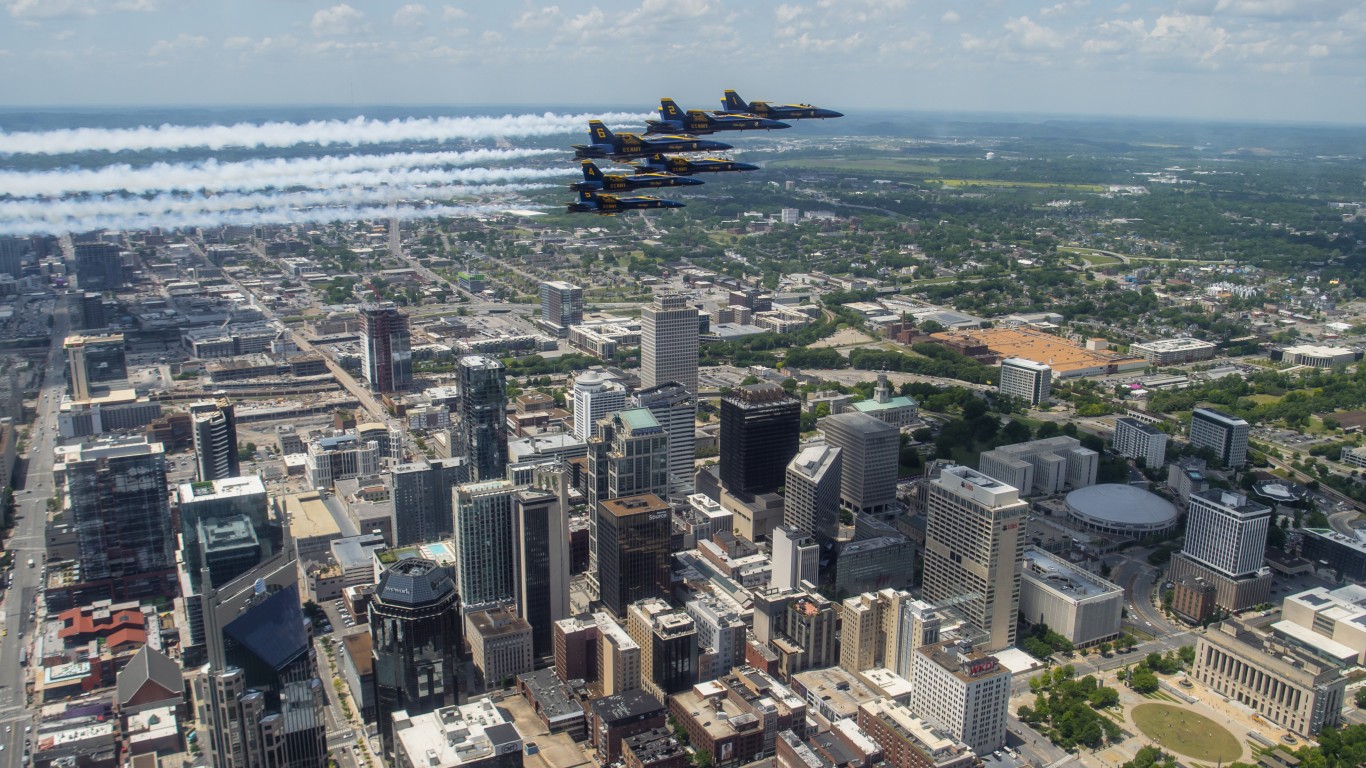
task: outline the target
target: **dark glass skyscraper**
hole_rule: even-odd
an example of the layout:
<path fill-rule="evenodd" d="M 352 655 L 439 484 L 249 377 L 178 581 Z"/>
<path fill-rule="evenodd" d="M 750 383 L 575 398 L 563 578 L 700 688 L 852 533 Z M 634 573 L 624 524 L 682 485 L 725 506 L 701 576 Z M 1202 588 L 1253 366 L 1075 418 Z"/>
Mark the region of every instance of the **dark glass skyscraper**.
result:
<path fill-rule="evenodd" d="M 381 393 L 403 392 L 412 385 L 412 367 L 409 322 L 407 315 L 391 302 L 365 306 L 361 312 L 363 325 L 362 334 L 365 376 L 372 390 Z"/>
<path fill-rule="evenodd" d="M 671 506 L 653 493 L 600 501 L 597 507 L 597 558 L 600 599 L 604 606 L 619 618 L 624 618 L 629 604 L 646 598 L 667 596 L 669 590 L 670 568 Z"/>
<path fill-rule="evenodd" d="M 720 478 L 724 488 L 742 498 L 751 498 L 756 494 L 773 492 L 784 484 L 787 464 L 797 452 L 800 432 L 800 402 L 788 395 L 782 387 L 771 383 L 762 383 L 737 388 L 721 402 L 720 458 Z"/>
<path fill-rule="evenodd" d="M 82 581 L 108 583 L 112 596 L 119 598 L 171 593 L 174 584 L 176 563 L 170 510 L 166 487 L 165 459 L 161 443 L 148 443 L 145 437 L 106 439 L 84 445 L 66 458 L 66 494 L 69 501 L 71 526 L 75 531 Z"/>
<path fill-rule="evenodd" d="M 74 246 L 77 278 L 81 290 L 97 292 L 114 290 L 122 286 L 124 280 L 119 247 L 112 243 L 78 243 Z"/>
<path fill-rule="evenodd" d="M 459 360 L 457 370 L 459 377 L 459 414 L 456 446 L 457 454 L 468 459 L 470 482 L 481 482 L 505 478 L 508 452 L 505 376 L 505 366 L 497 359 L 481 355 L 468 355 Z"/>
<path fill-rule="evenodd" d="M 409 715 L 423 714 L 457 703 L 457 663 L 462 643 L 459 597 L 450 573 L 435 562 L 422 559 L 407 559 L 398 562 L 382 573 L 369 608 L 369 621 L 372 638 L 376 715 L 386 755 L 393 755 L 392 713 L 405 710 Z"/>

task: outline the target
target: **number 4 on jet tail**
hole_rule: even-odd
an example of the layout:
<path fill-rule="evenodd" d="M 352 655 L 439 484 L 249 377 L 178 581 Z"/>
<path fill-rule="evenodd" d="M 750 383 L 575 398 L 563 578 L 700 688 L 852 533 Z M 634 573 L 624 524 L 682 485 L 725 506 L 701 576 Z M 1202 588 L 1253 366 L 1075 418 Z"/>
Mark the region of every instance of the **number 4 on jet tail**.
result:
<path fill-rule="evenodd" d="M 776 120 L 843 118 L 843 113 L 806 104 L 776 104 L 762 101 L 746 102 L 733 90 L 725 90 L 722 102 L 723 108 L 717 113 L 723 115 L 751 115 Z"/>
<path fill-rule="evenodd" d="M 573 146 L 577 158 L 608 158 L 619 160 L 659 153 L 718 151 L 733 149 L 731 144 L 684 135 L 641 136 L 631 133 L 614 134 L 602 121 L 590 120 L 589 125 L 590 144 Z"/>
<path fill-rule="evenodd" d="M 701 185 L 703 181 L 661 171 L 649 172 L 638 171 L 634 174 L 604 174 L 592 161 L 584 160 L 582 164 L 584 180 L 573 184 L 569 187 L 574 191 L 603 192 L 629 191 L 637 189 Z"/>

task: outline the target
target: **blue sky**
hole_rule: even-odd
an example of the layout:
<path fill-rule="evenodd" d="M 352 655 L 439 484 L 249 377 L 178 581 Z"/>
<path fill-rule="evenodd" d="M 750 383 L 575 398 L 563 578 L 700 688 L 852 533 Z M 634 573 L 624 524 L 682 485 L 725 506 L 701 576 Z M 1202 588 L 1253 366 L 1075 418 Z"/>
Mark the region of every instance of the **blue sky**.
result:
<path fill-rule="evenodd" d="M 870 108 L 1366 123 L 1366 3 L 1350 0 L 1066 0 L 1059 2 L 912 0 L 672 0 L 371 2 L 360 0 L 0 0 L 0 105 L 367 104 L 637 105 L 646 110 L 667 94 L 688 108 L 716 108 L 723 88 L 736 88 L 745 98 L 810 102 L 846 111 Z"/>

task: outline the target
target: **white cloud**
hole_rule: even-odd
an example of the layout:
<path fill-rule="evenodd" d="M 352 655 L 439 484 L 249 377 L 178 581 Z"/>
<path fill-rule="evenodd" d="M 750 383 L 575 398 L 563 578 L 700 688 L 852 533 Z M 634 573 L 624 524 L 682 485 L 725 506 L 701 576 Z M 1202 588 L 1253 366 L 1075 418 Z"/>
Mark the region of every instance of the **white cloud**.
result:
<path fill-rule="evenodd" d="M 345 3 L 341 3 L 328 8 L 319 10 L 314 14 L 310 23 L 310 28 L 315 35 L 322 36 L 338 36 L 352 34 L 365 14 Z"/>
<path fill-rule="evenodd" d="M 157 6 L 155 0 L 119 0 L 113 4 L 113 10 L 131 12 L 151 12 L 157 10 Z"/>
<path fill-rule="evenodd" d="M 957 23 L 961 20 L 961 16 L 957 13 L 951 10 L 949 10 L 942 15 L 940 20 L 944 23 Z"/>
<path fill-rule="evenodd" d="M 787 25 L 793 20 L 805 13 L 807 9 L 800 5 L 779 4 L 774 12 L 775 17 L 780 25 Z"/>
<path fill-rule="evenodd" d="M 182 33 L 172 40 L 159 40 L 148 49 L 148 57 L 168 57 L 184 51 L 203 49 L 209 42 L 207 37 Z"/>
<path fill-rule="evenodd" d="M 1010 40 L 1018 47 L 1028 50 L 1055 50 L 1063 47 L 1063 40 L 1060 34 L 1048 27 L 1043 26 L 1033 21 L 1026 16 L 1006 20 L 1005 26 L 1009 33 Z"/>
<path fill-rule="evenodd" d="M 28 19 L 82 16 L 93 16 L 100 12 L 100 3 L 93 0 L 10 0 L 6 5 L 6 10 L 15 18 Z"/>
<path fill-rule="evenodd" d="M 430 12 L 425 5 L 418 3 L 410 3 L 402 6 L 395 12 L 392 18 L 392 23 L 396 26 L 408 27 L 422 25 L 430 16 Z"/>
<path fill-rule="evenodd" d="M 1320 44 L 1314 44 L 1309 47 L 1307 51 L 1308 55 L 1312 57 L 1319 58 L 1328 56 L 1330 54 L 1330 50 L 1326 45 Z"/>
<path fill-rule="evenodd" d="M 261 55 L 281 51 L 297 49 L 299 43 L 298 39 L 293 36 L 286 34 L 278 36 L 268 36 L 258 39 L 246 36 L 235 36 L 225 39 L 223 46 L 225 50 L 241 52 L 244 56 L 249 55 Z"/>
<path fill-rule="evenodd" d="M 848 23 L 863 23 L 895 17 L 909 9 L 909 0 L 817 0 L 817 6 L 824 9 L 841 21 Z"/>
<path fill-rule="evenodd" d="M 512 23 L 512 28 L 524 31 L 533 31 L 549 29 L 560 25 L 564 18 L 558 6 L 551 5 L 532 9 L 522 12 Z"/>
<path fill-rule="evenodd" d="M 443 7 L 442 18 L 445 21 L 451 21 L 465 18 L 468 14 L 465 10 L 451 5 L 446 5 Z"/>

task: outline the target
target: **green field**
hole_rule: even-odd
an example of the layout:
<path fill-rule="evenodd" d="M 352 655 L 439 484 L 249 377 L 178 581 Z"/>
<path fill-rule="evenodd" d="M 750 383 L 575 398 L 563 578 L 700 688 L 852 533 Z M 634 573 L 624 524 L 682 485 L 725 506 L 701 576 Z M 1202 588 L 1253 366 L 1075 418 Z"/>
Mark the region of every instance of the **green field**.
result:
<path fill-rule="evenodd" d="M 1149 703 L 1136 706 L 1131 713 L 1132 718 L 1143 734 L 1165 749 L 1200 761 L 1225 763 L 1240 759 L 1243 748 L 1230 732 L 1207 717 L 1177 706 L 1166 704 Z"/>
<path fill-rule="evenodd" d="M 1099 193 L 1107 191 L 1107 185 L 1072 183 L 1037 182 L 1002 180 L 979 179 L 931 178 L 924 180 L 928 183 L 937 183 L 950 188 L 980 187 L 1016 188 L 1027 189 L 1051 189 Z"/>
<path fill-rule="evenodd" d="M 1114 264 L 1121 263 L 1120 259 L 1113 257 L 1092 249 L 1073 247 L 1059 247 L 1059 252 L 1078 255 L 1087 265 L 1094 266 L 1106 266 Z"/>
<path fill-rule="evenodd" d="M 939 166 L 912 160 L 888 157 L 884 158 L 801 158 L 774 160 L 768 163 L 769 167 L 805 168 L 823 170 L 863 171 L 888 173 L 932 174 L 940 172 Z"/>

